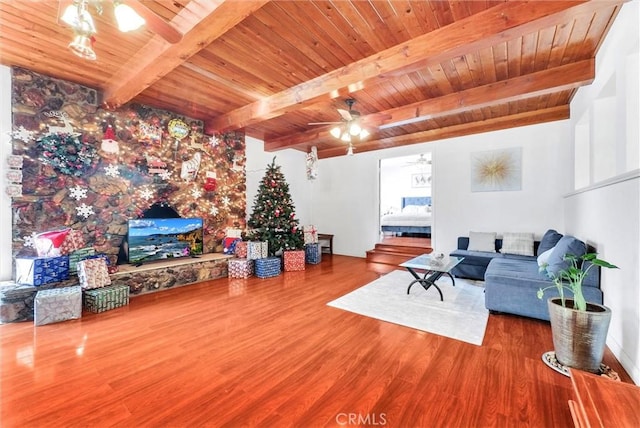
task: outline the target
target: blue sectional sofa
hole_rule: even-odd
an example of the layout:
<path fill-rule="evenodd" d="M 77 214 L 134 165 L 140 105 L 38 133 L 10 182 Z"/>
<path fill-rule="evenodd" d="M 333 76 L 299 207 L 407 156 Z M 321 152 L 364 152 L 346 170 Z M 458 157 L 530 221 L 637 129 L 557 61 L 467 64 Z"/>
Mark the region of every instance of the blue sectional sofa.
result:
<path fill-rule="evenodd" d="M 485 306 L 490 312 L 512 314 L 544 320 L 550 320 L 546 300 L 559 295 L 554 287 L 546 291 L 544 299 L 538 299 L 537 292 L 540 288 L 553 286 L 553 282 L 544 271 L 541 272 L 538 257 L 549 249 L 547 256 L 554 257 L 557 265 L 564 254 L 571 252 L 578 256 L 587 251 L 594 252 L 594 248 L 587 248 L 586 244 L 570 236 L 563 238 L 557 232 L 549 230 L 540 242 L 535 242 L 535 256 L 527 256 L 501 253 L 502 240 L 496 239 L 496 252 L 467 251 L 469 240 L 465 237 L 458 238 L 458 249 L 451 253 L 451 256 L 465 257 L 465 260 L 452 271 L 453 276 L 475 279 L 483 279 L 485 283 Z M 600 267 L 593 267 L 583 282 L 583 291 L 586 301 L 603 304 L 603 294 L 599 287 L 600 281 Z M 553 232 L 559 236 L 553 245 L 544 239 Z M 572 242 L 572 249 L 562 244 L 568 241 Z M 571 293 L 565 293 L 569 298 Z"/>

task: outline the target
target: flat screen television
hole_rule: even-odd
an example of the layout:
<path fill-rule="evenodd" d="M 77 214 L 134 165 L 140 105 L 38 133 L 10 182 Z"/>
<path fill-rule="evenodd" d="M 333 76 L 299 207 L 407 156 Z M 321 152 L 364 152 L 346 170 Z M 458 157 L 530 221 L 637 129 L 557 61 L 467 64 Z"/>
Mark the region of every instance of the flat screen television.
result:
<path fill-rule="evenodd" d="M 203 220 L 199 218 L 142 218 L 128 221 L 128 262 L 132 264 L 140 264 L 152 261 L 170 259 L 182 257 L 193 257 L 203 253 Z"/>

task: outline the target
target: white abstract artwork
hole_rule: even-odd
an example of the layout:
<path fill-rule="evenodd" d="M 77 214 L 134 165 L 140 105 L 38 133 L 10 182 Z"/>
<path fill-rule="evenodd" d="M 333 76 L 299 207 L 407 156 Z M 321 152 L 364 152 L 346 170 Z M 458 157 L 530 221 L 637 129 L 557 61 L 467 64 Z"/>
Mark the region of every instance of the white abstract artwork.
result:
<path fill-rule="evenodd" d="M 522 152 L 520 147 L 471 153 L 471 192 L 499 191 L 514 191 L 521 190 L 522 186 Z"/>

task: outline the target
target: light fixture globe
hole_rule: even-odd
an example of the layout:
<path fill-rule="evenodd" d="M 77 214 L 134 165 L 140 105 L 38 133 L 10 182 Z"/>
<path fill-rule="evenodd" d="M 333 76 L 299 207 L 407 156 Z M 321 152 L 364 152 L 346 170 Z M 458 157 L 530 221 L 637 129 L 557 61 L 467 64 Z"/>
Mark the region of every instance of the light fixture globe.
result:
<path fill-rule="evenodd" d="M 354 122 L 349 125 L 349 132 L 352 136 L 356 136 L 360 134 L 363 129 L 360 126 L 357 122 Z"/>
<path fill-rule="evenodd" d="M 330 130 L 330 133 L 334 138 L 339 139 L 342 133 L 341 129 L 338 125 Z"/>
<path fill-rule="evenodd" d="M 134 9 L 127 5 L 119 2 L 114 2 L 114 12 L 118 28 L 122 32 L 127 32 L 136 30 L 142 26 L 146 22 Z"/>
<path fill-rule="evenodd" d="M 92 60 L 96 60 L 97 57 L 92 47 L 92 42 L 91 38 L 85 35 L 77 34 L 72 41 L 68 46 L 71 51 L 76 55 L 84 59 Z"/>

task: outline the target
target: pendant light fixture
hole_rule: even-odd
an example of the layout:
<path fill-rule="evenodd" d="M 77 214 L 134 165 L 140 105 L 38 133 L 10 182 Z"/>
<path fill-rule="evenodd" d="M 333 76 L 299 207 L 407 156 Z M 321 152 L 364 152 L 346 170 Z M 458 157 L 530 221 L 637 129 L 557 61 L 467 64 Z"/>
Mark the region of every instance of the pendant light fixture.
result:
<path fill-rule="evenodd" d="M 89 11 L 89 5 L 93 6 L 98 14 L 102 14 L 102 0 L 73 0 L 73 2 L 67 6 L 60 18 L 63 22 L 69 25 L 74 30 L 74 37 L 68 47 L 75 54 L 82 58 L 95 61 L 97 57 L 93 48 L 95 41 L 96 30 L 93 18 Z M 145 24 L 145 20 L 129 6 L 120 1 L 113 1 L 114 9 L 114 13 L 119 30 L 123 32 L 127 32 L 135 30 Z"/>

